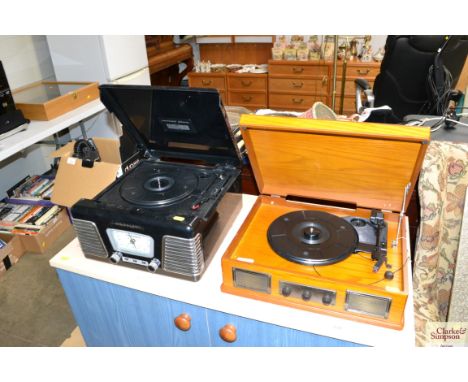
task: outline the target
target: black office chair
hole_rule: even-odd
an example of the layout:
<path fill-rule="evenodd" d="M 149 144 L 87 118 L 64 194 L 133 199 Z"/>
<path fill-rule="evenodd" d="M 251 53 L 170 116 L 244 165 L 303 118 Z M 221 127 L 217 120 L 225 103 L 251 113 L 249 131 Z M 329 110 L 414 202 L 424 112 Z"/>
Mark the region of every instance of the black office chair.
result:
<path fill-rule="evenodd" d="M 396 36 L 392 35 L 387 37 L 384 56 L 379 74 L 376 78 L 373 91 L 366 80 L 356 78 L 356 103 L 358 114 L 366 108 L 388 105 L 392 110 L 379 110 L 372 112 L 367 121 L 390 123 L 401 123 L 404 117 L 411 114 L 420 114 L 442 116 L 447 110 L 450 100 L 458 101 L 462 94 L 453 90 L 463 68 L 468 52 L 468 36 Z M 361 91 L 367 96 L 367 100 L 364 104 L 361 99 Z"/>

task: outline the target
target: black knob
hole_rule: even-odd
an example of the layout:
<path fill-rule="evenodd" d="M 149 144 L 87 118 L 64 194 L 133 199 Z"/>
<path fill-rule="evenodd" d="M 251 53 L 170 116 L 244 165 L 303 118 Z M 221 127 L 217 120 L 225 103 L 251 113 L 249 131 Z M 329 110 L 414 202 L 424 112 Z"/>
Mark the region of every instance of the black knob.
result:
<path fill-rule="evenodd" d="M 388 280 L 392 280 L 394 277 L 394 273 L 391 271 L 386 271 L 384 274 L 384 278 Z"/>
<path fill-rule="evenodd" d="M 312 292 L 308 289 L 304 289 L 302 293 L 302 298 L 305 302 L 306 301 L 310 300 L 312 296 Z"/>
<path fill-rule="evenodd" d="M 287 285 L 284 285 L 282 288 L 281 292 L 283 296 L 287 297 L 292 293 L 292 289 L 291 286 Z"/>
<path fill-rule="evenodd" d="M 332 303 L 333 299 L 331 295 L 330 294 L 327 294 L 323 295 L 322 299 L 322 303 L 325 305 L 330 305 Z"/>

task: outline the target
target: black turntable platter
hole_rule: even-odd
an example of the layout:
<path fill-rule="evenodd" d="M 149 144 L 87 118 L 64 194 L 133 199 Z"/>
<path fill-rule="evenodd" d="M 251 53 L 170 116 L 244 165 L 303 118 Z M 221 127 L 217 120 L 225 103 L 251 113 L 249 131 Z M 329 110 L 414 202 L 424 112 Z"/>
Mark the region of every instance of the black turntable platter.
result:
<path fill-rule="evenodd" d="M 143 206 L 154 207 L 171 204 L 183 200 L 194 192 L 198 185 L 198 177 L 195 172 L 181 167 L 151 165 L 138 168 L 127 176 L 120 188 L 120 194 L 123 199 L 130 203 Z"/>
<path fill-rule="evenodd" d="M 286 259 L 298 263 L 308 265 L 326 265 L 335 263 L 346 259 L 349 255 L 355 251 L 358 245 L 358 234 L 351 224 L 345 220 L 326 212 L 309 210 L 303 210 L 285 214 L 279 217 L 269 225 L 267 236 L 270 246 L 277 254 Z"/>

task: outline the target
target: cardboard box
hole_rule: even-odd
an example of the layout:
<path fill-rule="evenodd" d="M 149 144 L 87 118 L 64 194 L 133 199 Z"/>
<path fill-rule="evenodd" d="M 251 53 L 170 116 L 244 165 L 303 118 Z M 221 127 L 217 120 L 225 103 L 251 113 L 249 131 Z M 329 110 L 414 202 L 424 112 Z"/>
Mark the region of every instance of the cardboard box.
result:
<path fill-rule="evenodd" d="M 14 236 L 5 234 L 0 234 L 0 239 L 1 239 L 8 244 L 0 250 L 0 278 L 12 265 L 16 264 L 24 253 L 24 248 L 22 242 L 18 236 Z"/>
<path fill-rule="evenodd" d="M 51 154 L 52 158 L 61 158 L 55 180 L 54 190 L 51 199 L 52 202 L 61 206 L 70 207 L 82 198 L 86 198 L 91 199 L 115 180 L 121 168 L 121 161 L 119 149 L 120 142 L 114 139 L 98 138 L 93 138 L 101 157 L 101 161 L 95 162 L 92 168 L 83 167 L 81 159 L 73 157 L 74 146 L 75 142 L 71 142 Z"/>
<path fill-rule="evenodd" d="M 16 235 L 20 238 L 25 252 L 43 253 L 71 226 L 71 223 L 66 209 L 62 209 L 62 211 L 49 221 L 43 229 L 36 235 Z"/>

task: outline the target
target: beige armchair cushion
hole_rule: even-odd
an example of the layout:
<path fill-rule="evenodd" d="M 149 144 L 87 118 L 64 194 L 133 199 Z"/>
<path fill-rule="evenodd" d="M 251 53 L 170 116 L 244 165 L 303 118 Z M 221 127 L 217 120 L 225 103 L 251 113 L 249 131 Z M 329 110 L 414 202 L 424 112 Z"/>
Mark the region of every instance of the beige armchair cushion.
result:
<path fill-rule="evenodd" d="M 460 235 L 466 189 L 468 184 L 468 144 L 457 144 L 449 142 L 440 142 L 432 141 L 429 146 L 423 164 L 419 180 L 419 194 L 421 206 L 421 221 L 415 254 L 413 279 L 416 332 L 416 344 L 423 347 L 426 342 L 425 327 L 427 321 L 446 321 L 452 286 L 454 270 Z"/>

